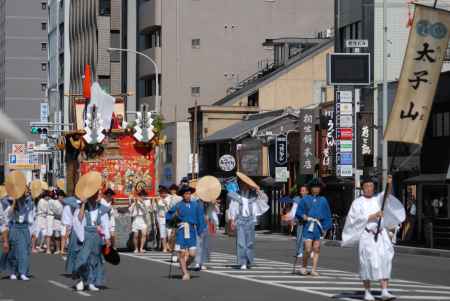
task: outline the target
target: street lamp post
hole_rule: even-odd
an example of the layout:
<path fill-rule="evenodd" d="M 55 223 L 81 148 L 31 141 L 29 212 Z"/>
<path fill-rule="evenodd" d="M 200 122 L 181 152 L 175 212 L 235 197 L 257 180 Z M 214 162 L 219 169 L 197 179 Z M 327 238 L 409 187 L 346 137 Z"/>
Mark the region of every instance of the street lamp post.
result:
<path fill-rule="evenodd" d="M 161 115 L 161 105 L 159 91 L 159 69 L 158 65 L 152 58 L 145 54 L 141 52 L 132 49 L 112 48 L 108 48 L 108 51 L 111 52 L 115 51 L 120 52 L 126 52 L 133 53 L 137 55 L 139 55 L 151 62 L 154 67 L 155 71 L 155 89 L 156 87 L 155 96 L 155 104 L 154 111 L 158 114 L 156 115 Z M 155 190 L 159 185 L 159 151 L 159 147 L 157 144 L 155 151 L 156 156 L 155 161 L 155 180 L 156 184 Z"/>

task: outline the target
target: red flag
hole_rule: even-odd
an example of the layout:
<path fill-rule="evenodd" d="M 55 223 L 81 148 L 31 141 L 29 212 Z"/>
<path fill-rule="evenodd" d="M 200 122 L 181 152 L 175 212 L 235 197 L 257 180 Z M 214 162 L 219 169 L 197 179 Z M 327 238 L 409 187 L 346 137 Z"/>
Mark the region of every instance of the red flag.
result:
<path fill-rule="evenodd" d="M 89 64 L 86 64 L 85 67 L 85 72 L 83 80 L 83 97 L 89 100 L 91 97 L 91 84 L 92 86 L 91 79 L 91 68 Z"/>

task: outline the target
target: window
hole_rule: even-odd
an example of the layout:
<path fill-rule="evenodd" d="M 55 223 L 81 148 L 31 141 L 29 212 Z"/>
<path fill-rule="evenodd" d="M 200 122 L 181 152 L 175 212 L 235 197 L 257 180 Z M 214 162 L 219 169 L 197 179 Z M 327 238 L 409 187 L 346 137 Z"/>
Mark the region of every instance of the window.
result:
<path fill-rule="evenodd" d="M 165 144 L 165 163 L 172 163 L 172 143 L 170 142 Z"/>
<path fill-rule="evenodd" d="M 41 6 L 42 10 L 47 10 L 47 3 L 45 2 L 41 2 Z"/>
<path fill-rule="evenodd" d="M 259 105 L 259 90 L 258 90 L 252 94 L 248 96 L 248 106 L 251 107 L 258 107 Z"/>
<path fill-rule="evenodd" d="M 161 29 L 159 28 L 156 29 L 148 32 L 143 33 L 143 43 L 142 48 L 145 49 L 153 48 L 157 47 L 161 47 Z"/>
<path fill-rule="evenodd" d="M 99 14 L 102 16 L 110 16 L 111 14 L 111 0 L 100 0 L 99 7 Z"/>
<path fill-rule="evenodd" d="M 121 39 L 120 32 L 118 31 L 111 31 L 111 47 L 114 48 L 121 48 Z M 110 58 L 111 62 L 120 62 L 121 54 L 121 52 L 117 51 L 114 51 L 110 52 Z"/>
<path fill-rule="evenodd" d="M 47 63 L 41 63 L 41 71 L 47 71 Z"/>
<path fill-rule="evenodd" d="M 43 42 L 45 43 L 41 43 L 41 49 L 42 51 L 46 51 L 47 49 L 47 43 Z"/>
<path fill-rule="evenodd" d="M 200 47 L 200 39 L 192 39 L 192 48 L 195 49 L 199 49 Z"/>
<path fill-rule="evenodd" d="M 195 86 L 191 87 L 191 95 L 194 96 L 199 96 L 200 94 L 200 87 L 198 86 Z"/>
<path fill-rule="evenodd" d="M 156 76 L 154 75 L 151 76 L 145 79 L 141 82 L 141 93 L 143 96 L 144 97 L 156 96 Z M 161 75 L 159 75 L 159 95 L 161 95 Z"/>
<path fill-rule="evenodd" d="M 47 83 L 41 83 L 41 91 L 44 92 L 47 90 Z"/>
<path fill-rule="evenodd" d="M 46 22 L 42 22 L 41 24 L 41 28 L 43 31 L 47 31 L 47 23 Z"/>
<path fill-rule="evenodd" d="M 435 113 L 432 118 L 432 136 L 436 138 L 442 137 L 446 137 L 450 136 L 450 112 L 444 112 L 442 113 Z"/>

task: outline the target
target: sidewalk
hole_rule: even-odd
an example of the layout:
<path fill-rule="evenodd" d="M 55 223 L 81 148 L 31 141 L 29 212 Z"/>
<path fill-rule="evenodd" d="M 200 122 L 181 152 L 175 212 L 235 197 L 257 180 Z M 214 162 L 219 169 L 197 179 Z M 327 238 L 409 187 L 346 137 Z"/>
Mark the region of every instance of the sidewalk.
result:
<path fill-rule="evenodd" d="M 440 249 L 435 249 L 415 247 L 404 246 L 400 246 L 396 245 L 395 250 L 397 254 L 404 254 L 425 256 L 429 256 L 446 258 L 450 258 L 450 250 Z M 278 233 L 272 233 L 265 230 L 256 231 L 256 235 L 257 239 L 283 240 L 287 240 L 291 238 L 286 235 Z M 340 241 L 324 240 L 322 245 L 329 247 L 340 247 Z M 220 234 L 225 235 L 222 230 Z"/>

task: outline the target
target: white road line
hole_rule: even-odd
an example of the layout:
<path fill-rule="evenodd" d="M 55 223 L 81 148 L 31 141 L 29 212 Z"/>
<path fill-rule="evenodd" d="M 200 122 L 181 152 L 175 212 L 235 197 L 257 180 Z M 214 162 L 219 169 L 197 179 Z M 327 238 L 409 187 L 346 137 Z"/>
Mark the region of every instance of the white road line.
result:
<path fill-rule="evenodd" d="M 362 282 L 352 281 L 317 281 L 311 280 L 313 281 L 303 280 L 271 280 L 272 282 L 279 283 L 302 284 L 324 284 L 347 285 L 360 285 Z M 433 293 L 437 290 L 441 290 L 435 293 L 450 294 L 450 287 L 442 286 L 429 286 L 425 285 L 407 284 L 394 284 L 390 287 L 402 287 L 406 288 L 410 287 L 415 288 L 425 288 L 430 290 L 421 290 L 413 289 L 410 291 L 420 292 L 425 291 L 423 292 L 428 292 Z M 377 284 L 373 286 L 376 288 L 380 285 Z"/>
<path fill-rule="evenodd" d="M 71 291 L 76 292 L 78 294 L 86 297 L 90 297 L 91 295 L 85 292 L 77 291 L 73 290 L 71 287 L 53 280 L 48 280 L 48 282 L 58 287 Z"/>
<path fill-rule="evenodd" d="M 348 277 L 356 274 L 344 271 L 329 269 L 320 269 L 322 274 L 328 272 L 342 277 L 335 277 L 321 276 L 312 278 L 299 278 L 302 280 L 296 280 L 289 284 L 290 281 L 276 280 L 278 278 L 286 278 L 284 279 L 294 278 L 299 279 L 297 275 L 286 275 L 292 272 L 280 271 L 247 270 L 240 270 L 224 269 L 223 266 L 219 266 L 219 269 L 210 269 L 203 272 L 231 278 L 238 279 L 261 284 L 313 294 L 341 300 L 352 301 L 356 299 L 349 297 L 347 294 L 343 295 L 328 293 L 334 290 L 339 291 L 353 291 L 362 292 L 359 277 Z M 441 292 L 435 290 L 439 289 L 449 290 L 450 287 L 442 286 L 437 286 L 420 282 L 401 280 L 392 280 L 392 292 L 415 293 L 419 293 L 440 294 Z M 343 287 L 297 286 L 291 285 L 303 280 L 305 285 L 311 284 L 318 279 L 355 280 L 349 283 L 358 286 L 356 288 L 350 287 Z M 401 295 L 397 297 L 398 299 L 425 300 L 450 300 L 450 296 L 446 296 L 449 292 L 445 291 L 441 293 L 445 296 L 434 296 Z M 154 262 L 162 263 L 167 265 L 171 264 L 166 260 L 159 260 L 151 256 L 142 257 L 131 254 L 123 254 L 126 256 L 142 259 Z M 331 284 L 340 285 L 339 281 L 332 282 L 328 281 Z M 321 284 L 327 284 L 327 282 L 317 281 Z M 395 287 L 406 287 L 404 289 Z M 413 289 L 414 288 L 424 288 L 422 289 Z M 360 299 L 361 296 L 356 296 Z M 286 265 L 289 263 L 282 263 Z M 412 289 L 405 289 L 411 287 Z M 311 281 L 306 280 L 311 279 Z"/>

